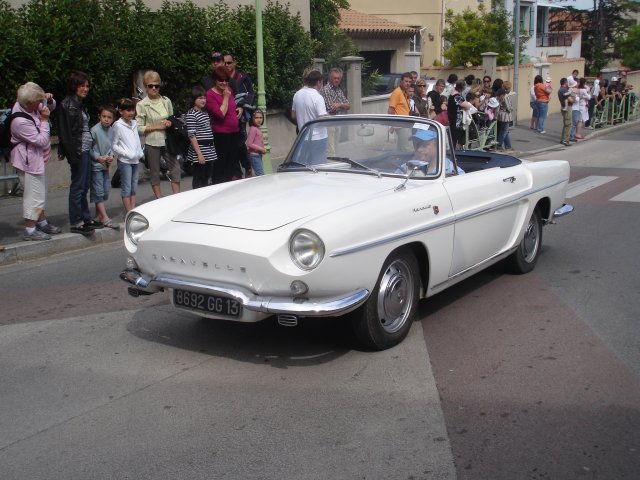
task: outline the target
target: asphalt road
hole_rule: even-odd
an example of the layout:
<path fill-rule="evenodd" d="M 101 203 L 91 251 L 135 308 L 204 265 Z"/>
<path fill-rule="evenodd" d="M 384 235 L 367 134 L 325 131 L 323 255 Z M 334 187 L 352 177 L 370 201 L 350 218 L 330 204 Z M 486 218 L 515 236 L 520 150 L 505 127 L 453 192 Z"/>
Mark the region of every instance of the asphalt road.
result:
<path fill-rule="evenodd" d="M 640 128 L 635 128 L 533 158 L 570 160 L 572 167 L 569 202 L 576 207 L 573 214 L 544 229 L 544 248 L 535 271 L 525 276 L 503 275 L 498 268 L 483 273 L 423 303 L 423 329 L 444 412 L 459 479 L 636 479 L 640 470 L 640 322 L 640 257 L 638 253 L 640 200 L 640 161 L 637 155 Z"/>
<path fill-rule="evenodd" d="M 576 212 L 544 230 L 544 249 L 535 272 L 522 276 L 505 275 L 497 266 L 421 303 L 420 316 L 406 341 L 395 349 L 375 353 L 359 351 L 339 319 L 310 322 L 292 330 L 268 321 L 254 326 L 202 320 L 173 310 L 164 294 L 132 299 L 117 276 L 124 261 L 124 251 L 116 244 L 0 268 L 0 287 L 3 311 L 0 321 L 0 479 L 186 478 L 273 479 L 562 479 L 636 479 L 640 470 L 640 356 L 639 339 L 640 257 L 637 253 L 639 199 L 634 196 L 640 182 L 640 164 L 635 151 L 640 128 L 632 128 L 544 156 L 572 161 L 571 195 Z"/>

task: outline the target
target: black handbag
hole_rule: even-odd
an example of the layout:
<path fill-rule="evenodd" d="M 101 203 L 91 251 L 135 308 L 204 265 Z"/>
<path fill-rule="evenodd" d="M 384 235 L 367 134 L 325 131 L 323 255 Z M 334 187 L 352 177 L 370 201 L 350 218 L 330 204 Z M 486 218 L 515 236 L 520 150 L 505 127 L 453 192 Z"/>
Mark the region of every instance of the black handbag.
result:
<path fill-rule="evenodd" d="M 166 136 L 166 147 L 168 152 L 173 155 L 181 155 L 186 156 L 190 143 L 186 123 L 179 117 L 172 115 L 167 118 L 171 123 L 172 125 L 165 130 Z"/>

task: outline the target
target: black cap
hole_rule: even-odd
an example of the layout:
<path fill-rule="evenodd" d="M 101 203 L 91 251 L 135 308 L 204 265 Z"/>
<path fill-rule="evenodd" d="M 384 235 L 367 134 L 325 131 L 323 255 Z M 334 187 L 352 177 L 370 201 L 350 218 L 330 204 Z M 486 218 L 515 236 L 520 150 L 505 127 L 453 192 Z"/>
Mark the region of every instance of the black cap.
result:
<path fill-rule="evenodd" d="M 223 60 L 224 57 L 222 53 L 218 51 L 213 51 L 211 55 L 211 60 Z"/>

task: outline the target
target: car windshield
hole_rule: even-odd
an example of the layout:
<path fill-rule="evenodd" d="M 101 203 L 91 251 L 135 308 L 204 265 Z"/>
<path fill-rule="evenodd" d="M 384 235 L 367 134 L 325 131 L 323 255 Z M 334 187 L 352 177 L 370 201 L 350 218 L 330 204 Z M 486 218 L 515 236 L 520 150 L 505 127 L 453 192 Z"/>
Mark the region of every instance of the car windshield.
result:
<path fill-rule="evenodd" d="M 301 132 L 288 158 L 281 166 L 279 170 L 284 171 L 306 169 L 316 171 L 324 170 L 365 173 L 369 174 L 406 176 L 409 172 L 414 178 L 433 178 L 439 175 L 440 167 L 440 146 L 442 142 L 441 134 L 434 122 L 420 118 L 414 119 L 399 117 L 337 116 L 308 123 Z"/>

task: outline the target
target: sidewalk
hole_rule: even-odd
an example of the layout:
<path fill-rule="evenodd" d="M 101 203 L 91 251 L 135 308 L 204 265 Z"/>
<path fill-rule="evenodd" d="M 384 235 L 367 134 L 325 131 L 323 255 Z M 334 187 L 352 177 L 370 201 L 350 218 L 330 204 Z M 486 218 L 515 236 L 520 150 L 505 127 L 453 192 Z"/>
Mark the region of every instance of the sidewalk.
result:
<path fill-rule="evenodd" d="M 31 242 L 23 241 L 22 197 L 0 196 L 0 247 L 5 247 L 0 253 L 0 266 L 45 257 L 54 254 L 87 247 L 98 244 L 117 241 L 122 239 L 124 227 L 124 214 L 119 189 L 111 189 L 109 199 L 106 203 L 107 213 L 117 222 L 121 224 L 121 231 L 104 228 L 95 231 L 93 237 L 84 237 L 78 234 L 62 233 L 47 241 Z M 512 144 L 515 150 L 514 155 L 524 157 L 548 150 L 571 148 L 560 145 L 560 135 L 562 127 L 562 118 L 559 113 L 550 115 L 545 122 L 546 135 L 539 134 L 529 128 L 529 122 L 521 122 L 510 130 Z M 47 215 L 52 223 L 62 228 L 64 232 L 69 232 L 68 207 L 68 188 L 61 188 L 50 191 L 47 198 Z M 621 128 L 626 128 L 640 122 L 640 119 L 613 126 L 604 127 L 594 130 L 584 129 L 585 141 Z M 137 203 L 142 204 L 152 200 L 153 196 L 149 182 L 143 180 L 138 187 Z M 184 177 L 182 183 L 182 191 L 191 189 L 191 177 Z M 162 181 L 162 190 L 165 195 L 170 192 L 169 182 Z M 90 210 L 94 213 L 94 205 Z"/>
<path fill-rule="evenodd" d="M 88 237 L 78 234 L 69 233 L 68 200 L 68 188 L 58 188 L 49 191 L 47 195 L 46 210 L 47 217 L 51 223 L 62 228 L 64 233 L 52 236 L 52 240 L 40 241 L 22 241 L 24 222 L 22 215 L 22 197 L 4 196 L 0 197 L 0 247 L 5 247 L 0 253 L 0 266 L 7 265 L 23 261 L 46 257 L 71 250 L 86 248 L 94 245 L 122 240 L 124 229 L 124 213 L 119 188 L 109 190 L 109 200 L 105 203 L 108 215 L 122 227 L 119 231 L 108 228 L 95 230 L 93 235 Z M 141 205 L 154 199 L 149 180 L 142 180 L 139 184 L 137 192 L 137 203 Z M 181 185 L 182 191 L 191 189 L 192 176 L 182 178 Z M 172 191 L 168 181 L 162 181 L 162 195 L 167 195 Z M 96 207 L 90 203 L 90 210 L 93 215 Z"/>

